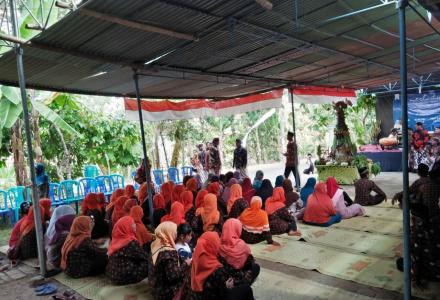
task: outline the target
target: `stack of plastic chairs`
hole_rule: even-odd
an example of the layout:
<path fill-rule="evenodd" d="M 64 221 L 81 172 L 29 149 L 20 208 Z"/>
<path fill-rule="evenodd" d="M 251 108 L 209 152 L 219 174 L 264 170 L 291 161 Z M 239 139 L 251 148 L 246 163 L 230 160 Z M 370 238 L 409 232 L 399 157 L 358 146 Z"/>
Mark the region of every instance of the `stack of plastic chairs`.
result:
<path fill-rule="evenodd" d="M 182 183 L 179 172 L 178 168 L 174 167 L 170 167 L 168 170 L 168 178 L 169 180 L 174 182 L 174 183 L 178 184 Z"/>
<path fill-rule="evenodd" d="M 189 166 L 184 166 L 181 168 L 182 172 L 182 176 L 184 177 L 188 175 L 192 176 L 193 172 L 193 168 Z"/>
<path fill-rule="evenodd" d="M 82 199 L 80 192 L 80 185 L 78 181 L 74 180 L 65 180 L 61 182 L 60 181 L 58 192 L 59 202 L 58 200 L 57 204 L 66 204 L 68 205 L 72 203 L 75 203 L 76 212 L 78 213 L 79 209 L 79 203 Z"/>
<path fill-rule="evenodd" d="M 22 186 L 18 186 L 8 189 L 8 194 L 9 202 L 13 207 L 15 220 L 19 220 L 19 209 L 20 205 L 24 202 L 24 187 Z"/>
<path fill-rule="evenodd" d="M 93 193 L 96 192 L 97 186 L 97 184 L 95 178 L 86 177 L 86 178 L 79 179 L 80 193 L 81 197 L 85 198 L 84 197 L 89 193 Z"/>
<path fill-rule="evenodd" d="M 59 184 L 57 183 L 49 183 L 49 197 L 52 202 L 52 205 L 56 205 L 56 202 L 58 202 L 59 197 L 58 193 L 59 189 Z"/>
<path fill-rule="evenodd" d="M 102 175 L 103 176 L 99 176 L 95 177 L 96 183 L 96 191 L 99 192 L 103 193 L 106 196 L 108 196 L 112 194 L 113 190 L 112 179 L 110 176 Z"/>
<path fill-rule="evenodd" d="M 9 199 L 8 195 L 8 191 L 0 190 L 0 216 L 1 214 L 3 224 L 5 225 L 7 224 L 6 219 L 9 218 L 11 224 L 14 224 L 16 219 L 14 214 L 14 210 L 12 204 Z"/>
<path fill-rule="evenodd" d="M 135 181 L 136 171 L 133 171 L 131 174 L 132 179 L 135 190 L 139 190 L 140 185 Z"/>
<path fill-rule="evenodd" d="M 111 174 L 110 177 L 112 181 L 112 190 L 115 190 L 119 188 L 124 188 L 125 186 L 124 177 L 122 175 L 116 174 Z"/>
<path fill-rule="evenodd" d="M 153 174 L 155 186 L 155 190 L 156 192 L 160 192 L 160 189 L 162 185 L 165 181 L 164 174 L 163 170 L 159 169 L 155 169 L 157 170 L 153 170 Z"/>

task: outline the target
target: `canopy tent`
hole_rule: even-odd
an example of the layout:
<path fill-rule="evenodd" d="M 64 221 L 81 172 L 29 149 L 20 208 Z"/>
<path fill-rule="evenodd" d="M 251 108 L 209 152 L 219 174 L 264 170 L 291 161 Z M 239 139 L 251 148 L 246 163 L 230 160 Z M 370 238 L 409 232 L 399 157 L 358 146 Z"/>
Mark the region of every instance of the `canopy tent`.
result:
<path fill-rule="evenodd" d="M 226 99 L 235 98 L 292 85 L 339 86 L 383 91 L 383 85 L 400 79 L 402 105 L 404 149 L 403 157 L 404 217 L 405 299 L 410 299 L 409 220 L 407 158 L 407 77 L 440 82 L 440 42 L 438 38 L 440 23 L 435 19 L 429 22 L 423 16 L 427 12 L 419 4 L 402 0 L 398 1 L 398 15 L 395 8 L 395 1 L 359 0 L 279 0 L 275 1 L 261 0 L 226 1 L 220 0 L 201 1 L 197 0 L 131 0 L 119 1 L 93 0 L 85 1 L 60 21 L 28 41 L 19 38 L 14 0 L 9 0 L 14 24 L 14 35 L 0 33 L 0 39 L 14 43 L 16 49 L 0 56 L 0 84 L 20 86 L 26 130 L 28 153 L 32 153 L 25 87 L 83 94 L 110 95 L 137 98 L 145 162 L 147 158 L 142 119 L 141 98 L 193 99 Z M 41 271 L 45 269 L 41 237 L 38 236 Z M 407 56 L 412 67 L 407 71 Z M 31 166 L 31 177 L 34 183 L 34 170 Z M 151 206 L 151 188 L 149 188 L 149 198 Z M 405 29 L 408 24 L 408 36 Z"/>

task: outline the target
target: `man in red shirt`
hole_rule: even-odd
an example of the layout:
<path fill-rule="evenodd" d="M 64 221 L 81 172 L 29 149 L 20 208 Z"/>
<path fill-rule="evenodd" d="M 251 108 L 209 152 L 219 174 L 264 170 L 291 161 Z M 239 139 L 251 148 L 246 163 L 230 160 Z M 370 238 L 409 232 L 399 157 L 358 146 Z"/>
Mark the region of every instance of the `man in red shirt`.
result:
<path fill-rule="evenodd" d="M 282 154 L 286 157 L 286 162 L 284 176 L 287 179 L 289 176 L 291 172 L 292 172 L 295 178 L 295 187 L 298 188 L 300 187 L 299 175 L 298 170 L 298 163 L 297 148 L 296 141 L 294 141 L 294 133 L 289 131 L 287 135 L 288 144 L 287 145 L 287 149 L 286 153 Z"/>

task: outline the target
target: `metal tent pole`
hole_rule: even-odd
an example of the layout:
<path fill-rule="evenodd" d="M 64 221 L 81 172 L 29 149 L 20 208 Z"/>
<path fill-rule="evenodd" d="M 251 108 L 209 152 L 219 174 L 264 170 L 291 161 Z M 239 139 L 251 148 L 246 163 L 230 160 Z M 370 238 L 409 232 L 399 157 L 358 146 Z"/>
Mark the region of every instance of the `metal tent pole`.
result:
<path fill-rule="evenodd" d="M 290 86 L 288 89 L 291 103 L 292 115 L 292 123 L 293 129 L 294 141 L 297 146 L 298 147 L 298 142 L 297 143 L 296 132 L 296 123 L 295 118 L 294 101 L 292 89 Z M 300 176 L 298 169 L 299 165 L 298 152 L 298 148 L 297 149 L 297 150 L 295 154 L 296 157 L 296 161 L 298 162 L 294 176 L 295 176 L 295 185 L 298 189 L 299 188 L 301 187 Z"/>
<path fill-rule="evenodd" d="M 134 78 L 136 93 L 137 102 L 139 117 L 141 134 L 143 153 L 144 162 L 144 166 L 146 173 L 146 178 L 148 198 L 149 210 L 149 217 L 151 222 L 153 222 L 153 206 L 152 197 L 151 176 L 149 170 L 147 166 L 148 159 L 146 145 L 144 128 L 142 111 L 141 106 L 141 101 L 139 87 L 139 76 L 136 70 L 134 72 Z"/>
<path fill-rule="evenodd" d="M 399 0 L 397 4 L 399 15 L 400 47 L 400 79 L 401 91 L 400 98 L 401 96 L 402 124 L 403 148 L 402 164 L 403 168 L 403 231 L 404 235 L 403 246 L 404 272 L 404 299 L 407 300 L 411 299 L 411 270 L 410 247 L 410 223 L 408 189 L 409 185 L 408 162 L 408 122 L 407 99 L 407 73 L 406 50 L 406 30 L 405 9 L 408 4 L 408 0 Z"/>
<path fill-rule="evenodd" d="M 32 141 L 29 122 L 29 115 L 27 103 L 27 99 L 25 81 L 23 61 L 23 50 L 20 44 L 16 43 L 15 45 L 18 77 L 21 97 L 22 103 L 27 147 L 31 181 L 32 187 L 32 198 L 34 210 L 38 257 L 41 275 L 46 276 L 45 252 L 44 248 L 43 229 L 41 221 L 41 214 L 35 182 L 35 169 L 33 155 Z M 14 36 L 19 37 L 19 30 L 16 12 L 16 5 L 14 0 L 9 0 L 10 6 L 13 31 Z"/>

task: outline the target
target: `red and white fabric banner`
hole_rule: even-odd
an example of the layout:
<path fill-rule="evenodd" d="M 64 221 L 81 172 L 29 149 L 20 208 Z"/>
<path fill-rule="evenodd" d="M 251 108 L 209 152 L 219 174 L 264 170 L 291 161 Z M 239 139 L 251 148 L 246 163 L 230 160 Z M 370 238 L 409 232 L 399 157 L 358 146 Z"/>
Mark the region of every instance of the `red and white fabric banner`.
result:
<path fill-rule="evenodd" d="M 293 94 L 294 102 L 310 104 L 320 104 L 336 102 L 346 100 L 344 99 L 350 100 L 353 104 L 356 100 L 356 94 L 354 89 L 340 88 L 331 87 L 309 86 L 299 86 L 291 89 Z"/>
<path fill-rule="evenodd" d="M 187 100 L 181 101 L 163 100 L 159 101 L 141 100 L 141 107 L 144 120 L 149 121 L 177 120 L 198 118 L 211 117 L 217 117 L 243 113 L 257 110 L 282 107 L 282 103 L 283 89 L 278 89 L 272 91 L 248 96 L 217 101 L 207 99 Z M 124 98 L 126 119 L 131 120 L 139 120 L 139 116 L 137 104 L 137 100 L 130 98 Z"/>

